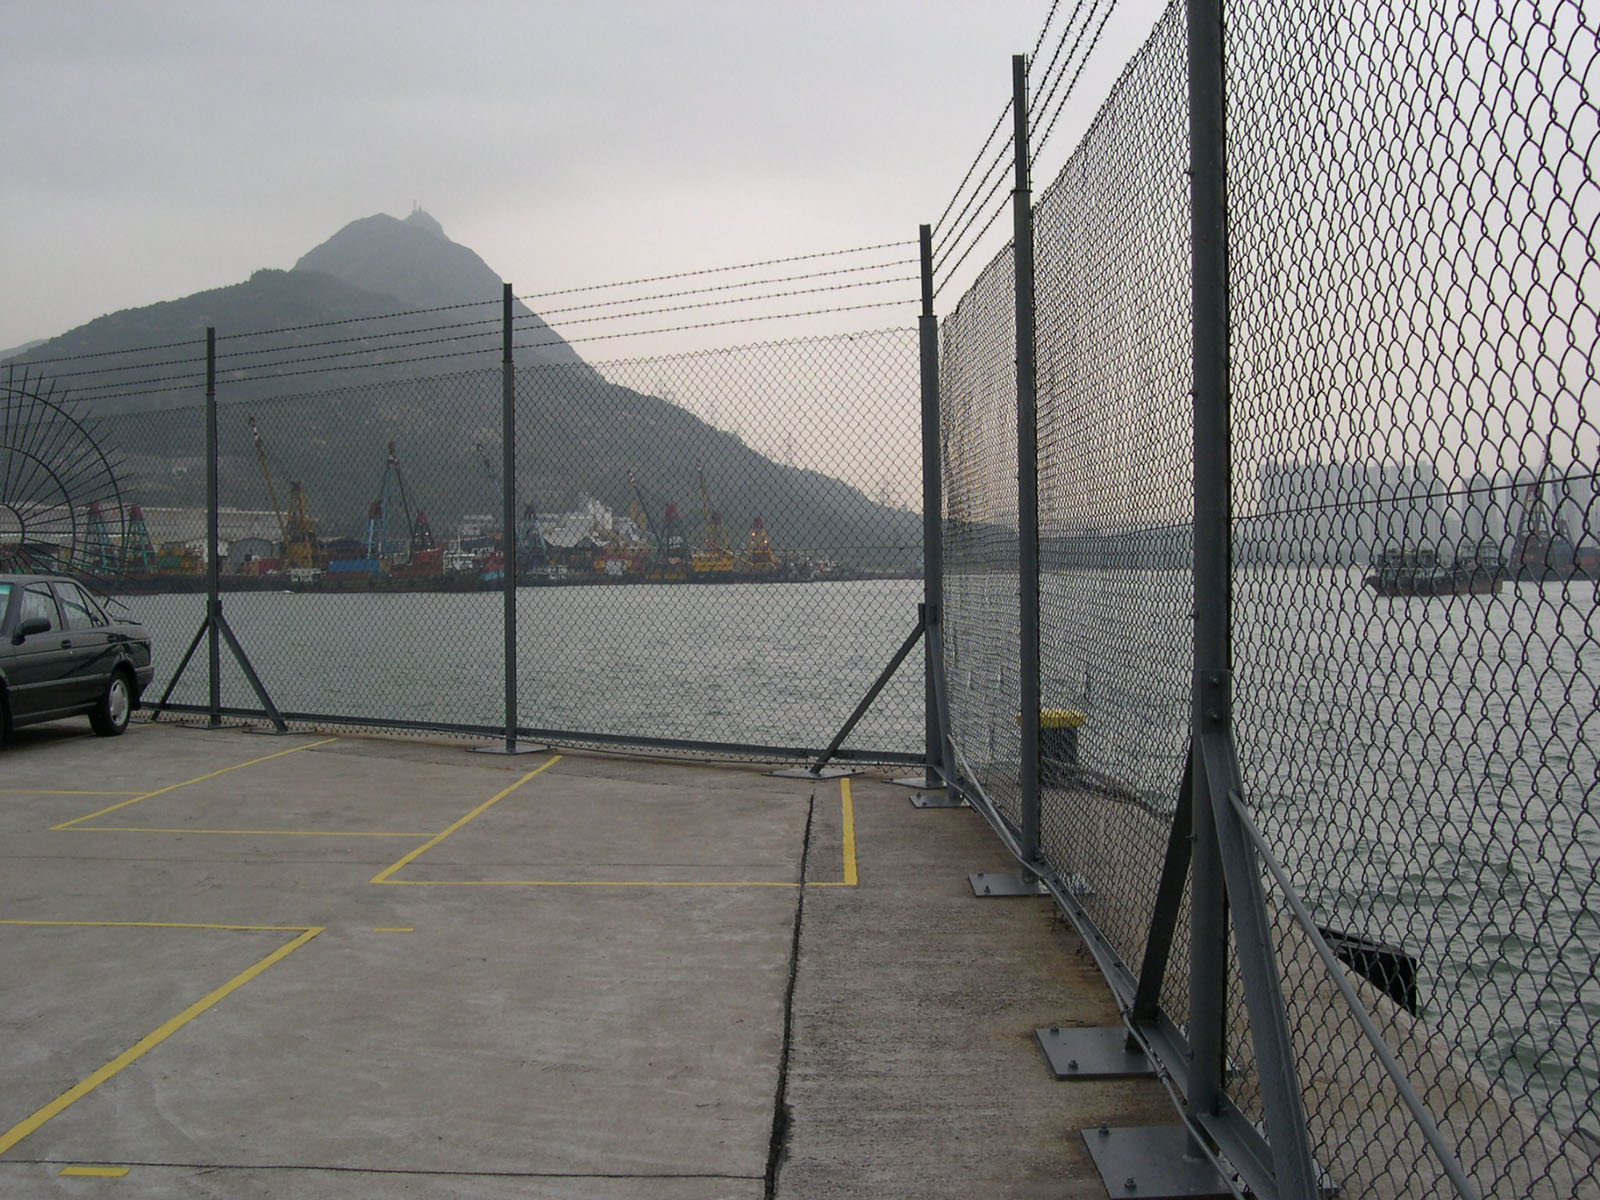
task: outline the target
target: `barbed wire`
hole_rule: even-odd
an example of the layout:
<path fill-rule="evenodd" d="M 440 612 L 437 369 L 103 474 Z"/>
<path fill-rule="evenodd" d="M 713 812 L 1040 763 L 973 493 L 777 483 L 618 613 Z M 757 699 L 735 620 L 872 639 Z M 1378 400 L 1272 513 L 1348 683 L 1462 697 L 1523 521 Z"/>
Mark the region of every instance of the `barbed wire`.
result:
<path fill-rule="evenodd" d="M 25 352 L 5 361 L 7 365 L 19 365 L 31 367 L 136 353 L 151 353 L 188 346 L 205 345 L 203 336 L 198 338 L 139 347 L 88 352 L 43 359 L 29 359 L 24 357 Z M 53 371 L 52 375 L 60 374 Z"/>
<path fill-rule="evenodd" d="M 798 312 L 777 313 L 660 327 L 654 329 L 580 335 L 571 338 L 558 336 L 546 341 L 513 343 L 513 350 L 538 350 L 586 342 L 596 342 L 755 323 L 763 321 L 796 319 L 916 304 L 916 297 L 904 299 L 835 306 Z M 227 379 L 218 379 L 219 388 L 246 383 L 256 383 L 356 369 L 388 370 L 410 365 L 478 355 L 499 354 L 499 348 L 486 347 L 412 356 L 375 362 L 350 362 L 289 371 L 263 370 L 258 374 L 229 373 Z M 174 386 L 146 387 L 151 384 L 203 383 L 204 375 L 200 374 L 163 377 L 113 384 L 79 386 L 77 392 L 96 391 L 120 387 L 126 389 L 95 397 L 101 402 L 172 393 Z M 258 368 L 297 365 L 293 360 L 275 364 L 271 363 L 257 364 Z M 320 361 L 322 357 L 335 358 L 348 356 L 316 356 L 305 361 Z M 443 342 L 461 339 L 438 339 Z"/>
<path fill-rule="evenodd" d="M 1098 45 L 1107 23 L 1116 8 L 1116 0 L 1112 0 L 1105 10 L 1089 46 L 1080 59 L 1071 82 L 1063 93 L 1042 134 L 1036 139 L 1030 153 L 1030 161 L 1035 161 L 1046 146 L 1061 114 L 1065 110 L 1066 102 L 1074 93 L 1083 71 Z"/>
<path fill-rule="evenodd" d="M 551 297 L 583 293 L 705 275 L 710 275 L 809 260 L 898 248 L 917 244 L 910 239 L 839 250 L 823 251 L 733 265 L 671 273 L 603 284 L 590 285 L 526 294 L 516 297 L 524 302 Z"/>
<path fill-rule="evenodd" d="M 536 315 L 547 320 L 552 316 L 607 307 L 616 307 L 695 295 L 702 295 L 779 283 L 792 282 L 915 265 L 918 260 L 913 258 L 865 266 L 844 268 L 728 284 L 715 285 L 703 288 L 680 290 L 624 299 L 603 301 L 554 309 L 543 309 Z"/>
<path fill-rule="evenodd" d="M 810 288 L 805 288 L 754 296 L 736 297 L 620 313 L 605 314 L 562 322 L 563 327 L 599 322 L 616 321 L 660 314 L 786 298 L 903 283 L 914 283 L 920 278 L 914 274 L 886 279 L 861 281 Z M 530 318 L 515 318 L 527 322 Z"/>
<path fill-rule="evenodd" d="M 1078 22 L 1085 0 L 1076 0 L 1065 28 L 1057 40 L 1050 61 L 1041 73 L 1033 70 L 1037 62 L 1038 44 L 1029 63 L 1031 80 L 1028 115 L 1030 127 L 1036 125 L 1036 115 L 1048 105 L 1049 98 L 1065 73 L 1065 67 L 1070 64 L 1072 54 L 1068 55 L 1067 64 L 1061 64 L 1061 57 L 1067 46 L 1068 35 Z M 1041 31 L 1041 41 L 1048 30 L 1049 20 Z M 1094 7 L 1098 8 L 1100 0 L 1093 0 Z M 1051 12 L 1052 19 L 1055 11 L 1054 5 Z"/>
<path fill-rule="evenodd" d="M 1012 100 L 1008 98 L 988 135 L 939 218 L 932 227 L 935 237 L 960 198 L 972 176 L 1012 109 Z M 993 167 L 986 169 L 982 179 L 986 181 Z M 978 188 L 982 187 L 981 181 Z"/>
<path fill-rule="evenodd" d="M 1036 39 L 1030 59 L 1036 59 L 1059 6 L 1060 0 L 1052 0 L 1050 9 Z"/>
<path fill-rule="evenodd" d="M 944 271 L 944 265 L 949 255 L 935 263 L 935 296 L 937 296 L 952 279 L 955 273 L 971 254 L 981 243 L 982 239 L 1006 211 L 1012 202 L 1007 198 L 992 210 L 984 226 L 966 242 L 965 246 L 955 263 L 951 265 L 948 271 Z M 991 200 L 994 191 L 999 189 L 991 189 Z M 943 271 L 943 279 L 938 278 Z"/>

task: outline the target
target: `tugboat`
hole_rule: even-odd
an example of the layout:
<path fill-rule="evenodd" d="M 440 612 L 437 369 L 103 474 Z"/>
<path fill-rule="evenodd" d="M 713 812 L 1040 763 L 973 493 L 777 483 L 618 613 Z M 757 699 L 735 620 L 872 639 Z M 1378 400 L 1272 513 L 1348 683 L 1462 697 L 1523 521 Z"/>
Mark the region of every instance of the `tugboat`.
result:
<path fill-rule="evenodd" d="M 1459 547 L 1452 564 L 1441 563 L 1433 547 L 1400 548 L 1386 547 L 1379 552 L 1373 563 L 1374 571 L 1365 581 L 1380 597 L 1490 594 L 1499 592 L 1505 572 L 1504 554 L 1496 543 L 1487 540 Z"/>

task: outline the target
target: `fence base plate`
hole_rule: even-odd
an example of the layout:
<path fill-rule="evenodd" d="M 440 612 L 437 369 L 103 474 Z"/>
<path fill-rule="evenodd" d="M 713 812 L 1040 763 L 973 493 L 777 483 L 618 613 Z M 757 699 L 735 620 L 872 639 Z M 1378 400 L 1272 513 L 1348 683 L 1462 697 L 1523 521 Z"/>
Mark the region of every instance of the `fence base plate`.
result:
<path fill-rule="evenodd" d="M 910 803 L 915 807 L 921 809 L 938 809 L 971 808 L 969 802 L 963 797 L 940 790 L 920 792 L 910 797 Z"/>
<path fill-rule="evenodd" d="M 1144 1077 L 1154 1077 L 1156 1072 L 1143 1050 L 1127 1050 L 1128 1033 L 1124 1027 L 1066 1028 L 1053 1026 L 1038 1029 L 1036 1037 L 1057 1080 L 1081 1080 Z"/>
<path fill-rule="evenodd" d="M 508 755 L 516 755 L 545 752 L 550 748 L 546 745 L 528 742 L 515 742 L 509 747 L 502 741 L 498 743 L 474 748 L 473 753 Z"/>
<path fill-rule="evenodd" d="M 977 872 L 968 877 L 975 896 L 986 897 L 1036 896 L 1049 894 L 1043 882 L 1031 873 L 1014 872 L 1010 873 L 993 873 Z"/>
<path fill-rule="evenodd" d="M 822 780 L 854 776 L 862 772 L 858 769 L 826 767 L 819 771 L 809 767 L 797 767 L 767 772 L 770 777 Z"/>
<path fill-rule="evenodd" d="M 1083 1136 L 1110 1197 L 1137 1197 L 1141 1200 L 1174 1200 L 1197 1197 L 1230 1200 L 1235 1194 L 1213 1164 L 1193 1146 L 1188 1128 L 1181 1126 L 1102 1128 L 1083 1131 Z"/>

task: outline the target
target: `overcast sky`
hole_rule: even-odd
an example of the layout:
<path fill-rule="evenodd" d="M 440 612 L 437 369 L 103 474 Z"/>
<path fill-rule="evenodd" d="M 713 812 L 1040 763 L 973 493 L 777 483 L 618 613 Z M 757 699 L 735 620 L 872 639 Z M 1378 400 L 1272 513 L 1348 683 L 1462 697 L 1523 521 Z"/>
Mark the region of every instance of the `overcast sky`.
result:
<path fill-rule="evenodd" d="M 1029 52 L 1051 9 L 1049 0 L 381 0 L 204 0 L 12 0 L 0 40 L 0 110 L 4 115 L 0 258 L 0 348 L 56 334 L 99 315 L 241 281 L 259 267 L 286 268 L 349 221 L 381 211 L 403 217 L 416 202 L 439 220 L 450 237 L 475 249 L 519 294 L 908 238 L 939 215 L 1008 98 L 1011 53 Z M 1081 95 L 1048 148 L 1051 174 L 1161 6 L 1124 0 Z"/>

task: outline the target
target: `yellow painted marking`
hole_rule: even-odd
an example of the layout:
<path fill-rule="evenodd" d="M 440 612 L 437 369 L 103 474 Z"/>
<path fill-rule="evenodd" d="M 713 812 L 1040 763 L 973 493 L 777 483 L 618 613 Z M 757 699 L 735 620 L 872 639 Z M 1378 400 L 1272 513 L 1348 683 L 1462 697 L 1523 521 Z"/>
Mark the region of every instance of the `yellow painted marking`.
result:
<path fill-rule="evenodd" d="M 299 925 L 295 926 L 170 922 L 44 920 L 21 919 L 0 919 L 0 925 L 50 927 L 84 927 L 182 929 L 263 932 L 306 932 L 310 927 Z"/>
<path fill-rule="evenodd" d="M 430 834 L 417 832 L 374 832 L 267 829 L 230 829 L 163 827 L 114 827 L 77 825 L 66 831 L 79 832 L 104 832 L 252 836 L 330 837 L 350 838 L 361 837 L 407 839 L 426 838 Z"/>
<path fill-rule="evenodd" d="M 793 881 L 699 881 L 677 880 L 434 880 L 376 879 L 372 881 L 394 886 L 442 887 L 497 887 L 512 886 L 535 887 L 686 887 L 690 888 L 749 887 L 793 888 L 801 885 Z M 810 886 L 828 886 L 818 884 Z"/>
<path fill-rule="evenodd" d="M 100 797 L 121 796 L 134 796 L 140 793 L 131 790 L 113 791 L 7 788 L 0 788 L 0 795 L 70 796 L 96 796 Z"/>
<path fill-rule="evenodd" d="M 375 927 L 372 932 L 379 933 L 411 933 L 415 931 L 413 927 Z"/>
<path fill-rule="evenodd" d="M 57 1098 L 0 1135 L 0 1154 L 5 1153 L 56 1116 L 175 1033 L 185 1025 L 324 931 L 324 927 L 308 927 L 293 940 L 269 954 L 187 1008 L 94 1072 Z"/>
<path fill-rule="evenodd" d="M 510 785 L 427 841 L 404 856 L 372 878 L 369 882 L 373 884 L 390 883 L 389 876 L 410 863 L 428 850 L 437 845 L 498 802 L 515 791 L 532 778 L 562 759 L 560 755 L 553 755 L 550 759 L 526 774 Z"/>
<path fill-rule="evenodd" d="M 857 852 L 852 795 L 849 778 L 840 778 L 843 836 L 843 886 L 856 886 L 858 882 Z"/>
<path fill-rule="evenodd" d="M 130 1168 L 126 1166 L 117 1167 L 95 1166 L 69 1166 L 61 1168 L 59 1176 L 82 1177 L 121 1178 L 129 1174 Z"/>
<path fill-rule="evenodd" d="M 389 878 L 393 873 L 439 842 L 558 759 L 554 758 L 461 819 L 426 844 L 383 871 L 369 882 L 397 886 L 440 887 L 617 887 L 634 888 L 657 887 L 680 888 L 788 888 L 802 885 L 793 881 L 600 880 L 410 880 Z M 848 778 L 841 778 L 841 807 L 843 831 L 843 879 L 836 881 L 820 881 L 803 885 L 812 887 L 858 887 L 858 865 L 853 801 Z"/>
<path fill-rule="evenodd" d="M 322 740 L 293 747 L 217 770 L 189 780 L 137 795 L 129 799 L 75 819 L 51 827 L 52 831 L 66 830 L 119 809 L 254 765 L 284 756 L 328 744 L 339 739 L 331 737 Z"/>

